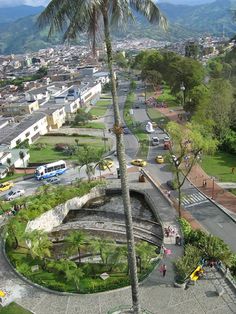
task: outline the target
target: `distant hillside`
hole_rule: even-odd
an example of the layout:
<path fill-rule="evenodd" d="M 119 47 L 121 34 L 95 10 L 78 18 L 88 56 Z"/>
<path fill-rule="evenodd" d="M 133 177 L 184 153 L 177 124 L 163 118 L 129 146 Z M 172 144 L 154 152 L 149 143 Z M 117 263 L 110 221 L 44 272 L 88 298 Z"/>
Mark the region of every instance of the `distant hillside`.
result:
<path fill-rule="evenodd" d="M 45 8 L 41 6 L 37 7 L 35 7 L 24 5 L 21 6 L 13 7 L 0 8 L 0 24 L 12 22 L 24 17 L 28 17 L 27 16 L 39 14 Z"/>
<path fill-rule="evenodd" d="M 226 35 L 230 37 L 236 33 L 236 23 L 233 22 L 232 13 L 231 9 L 234 8 L 236 9 L 236 0 L 216 0 L 215 2 L 196 6 L 176 5 L 165 3 L 160 4 L 161 11 L 167 16 L 169 21 L 180 25 L 186 29 L 196 31 L 201 34 L 206 33 L 222 36 L 223 30 Z"/>
<path fill-rule="evenodd" d="M 176 5 L 168 3 L 159 3 L 161 11 L 167 16 L 170 25 L 168 32 L 164 32 L 158 27 L 148 24 L 142 16 L 137 15 L 137 24 L 129 25 L 126 30 L 120 31 L 114 30 L 113 34 L 119 38 L 129 37 L 133 39 L 146 37 L 151 39 L 173 41 L 186 39 L 203 35 L 210 34 L 218 36 L 222 36 L 223 32 L 227 36 L 231 37 L 236 34 L 236 23 L 233 24 L 231 8 L 236 8 L 236 0 L 216 0 L 215 2 L 195 6 L 183 5 Z M 7 24 L 0 24 L 0 54 L 21 53 L 32 51 L 37 51 L 38 49 L 62 43 L 61 40 L 62 36 L 57 34 L 49 40 L 47 37 L 47 30 L 39 31 L 35 24 L 37 17 L 35 14 L 34 16 L 27 16 Z M 8 12 L 8 17 L 12 18 L 16 17 L 17 8 L 7 8 L 12 11 L 12 15 Z M 26 7 L 30 11 L 31 9 L 41 11 L 44 7 L 34 7 L 23 6 L 18 8 Z M 80 36 L 80 43 L 84 38 L 86 37 Z M 2 13 L 3 8 L 0 8 L 0 16 Z M 18 11 L 19 15 L 21 10 Z"/>

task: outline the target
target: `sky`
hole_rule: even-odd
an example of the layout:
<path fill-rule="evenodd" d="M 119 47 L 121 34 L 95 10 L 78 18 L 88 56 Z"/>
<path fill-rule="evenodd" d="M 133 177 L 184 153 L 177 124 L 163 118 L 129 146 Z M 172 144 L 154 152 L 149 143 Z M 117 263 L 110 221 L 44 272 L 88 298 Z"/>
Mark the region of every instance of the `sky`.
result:
<path fill-rule="evenodd" d="M 51 1 L 49 0 L 0 0 L 0 7 L 5 7 L 22 5 L 23 4 L 33 6 L 41 6 L 41 5 L 45 6 Z M 167 2 L 175 4 L 183 4 L 181 3 L 188 4 L 193 4 L 213 2 L 215 0 L 158 0 L 158 2 Z"/>

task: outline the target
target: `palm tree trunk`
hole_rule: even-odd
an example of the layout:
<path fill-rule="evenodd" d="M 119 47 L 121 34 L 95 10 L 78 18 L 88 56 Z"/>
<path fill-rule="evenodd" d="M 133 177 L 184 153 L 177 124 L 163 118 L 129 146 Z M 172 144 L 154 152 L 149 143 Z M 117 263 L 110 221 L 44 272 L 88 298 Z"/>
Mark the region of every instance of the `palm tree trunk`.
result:
<path fill-rule="evenodd" d="M 181 218 L 181 187 L 180 182 L 179 173 L 177 170 L 177 176 L 178 192 L 178 206 L 179 218 Z"/>
<path fill-rule="evenodd" d="M 113 68 L 112 49 L 109 26 L 109 23 L 107 11 L 108 5 L 104 4 L 103 17 L 105 38 L 105 42 L 107 51 L 108 65 L 110 75 L 111 85 L 112 98 L 113 102 L 114 120 L 114 125 L 113 132 L 115 133 L 119 165 L 120 170 L 121 184 L 122 194 L 124 209 L 126 227 L 126 231 L 128 252 L 128 260 L 130 272 L 131 285 L 132 293 L 132 297 L 133 309 L 135 314 L 140 314 L 141 310 L 138 289 L 138 281 L 136 260 L 134 239 L 133 232 L 133 228 L 131 208 L 129 189 L 127 177 L 127 172 L 125 154 L 125 149 L 123 135 L 119 110 L 117 93 L 116 88 L 116 83 Z"/>

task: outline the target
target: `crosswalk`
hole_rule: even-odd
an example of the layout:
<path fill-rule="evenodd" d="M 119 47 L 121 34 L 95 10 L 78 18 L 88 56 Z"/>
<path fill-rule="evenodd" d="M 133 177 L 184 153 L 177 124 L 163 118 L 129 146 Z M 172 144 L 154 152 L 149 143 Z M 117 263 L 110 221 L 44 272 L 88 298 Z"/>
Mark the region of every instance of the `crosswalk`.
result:
<path fill-rule="evenodd" d="M 208 200 L 204 195 L 199 192 L 197 193 L 195 193 L 183 196 L 181 202 L 184 207 L 189 207 L 200 204 L 207 202 L 208 202 Z"/>

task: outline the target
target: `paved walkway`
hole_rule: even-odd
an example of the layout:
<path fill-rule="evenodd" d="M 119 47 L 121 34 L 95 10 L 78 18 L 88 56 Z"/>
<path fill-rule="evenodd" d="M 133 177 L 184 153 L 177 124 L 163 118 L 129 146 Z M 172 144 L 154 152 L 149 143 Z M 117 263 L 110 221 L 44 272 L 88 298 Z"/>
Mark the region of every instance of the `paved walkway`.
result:
<path fill-rule="evenodd" d="M 198 163 L 192 170 L 188 178 L 194 185 L 200 189 L 202 193 L 206 194 L 208 197 L 213 198 L 213 200 L 227 210 L 228 209 L 232 213 L 234 218 L 236 218 L 236 196 L 233 194 L 225 190 L 213 180 L 211 176 L 207 175 L 200 166 Z M 181 122 L 178 117 L 181 110 L 174 111 L 169 108 L 155 108 L 160 112 L 166 116 L 171 120 L 175 121 L 179 123 Z M 206 180 L 207 184 L 204 188 L 203 186 L 203 180 Z"/>
<path fill-rule="evenodd" d="M 219 314 L 236 313 L 236 300 L 234 292 L 222 276 L 222 275 L 214 270 L 208 270 L 206 278 L 200 280 L 196 286 L 192 286 L 187 290 L 173 287 L 174 275 L 173 261 L 183 254 L 183 247 L 174 246 L 174 238 L 164 238 L 164 245 L 173 252 L 160 262 L 167 264 L 167 270 L 166 277 L 163 278 L 159 270 L 159 264 L 140 286 L 140 297 L 142 307 L 156 314 L 189 313 L 195 313 L 199 314 L 208 313 L 212 313 Z M 41 289 L 32 286 L 20 279 L 12 270 L 3 256 L 1 249 L 0 254 L 0 289 L 6 290 L 8 295 L 6 300 L 4 300 L 5 304 L 14 301 L 26 308 L 37 314 L 106 314 L 110 309 L 123 304 L 131 305 L 131 291 L 129 287 L 113 291 L 96 294 L 86 295 L 62 295 L 46 292 Z M 149 182 L 139 183 L 137 169 L 134 168 L 129 170 L 130 187 L 146 192 L 147 196 L 155 206 L 156 212 L 160 217 L 165 227 L 170 225 L 178 228 L 176 211 L 173 208 L 163 197 L 159 191 L 155 189 Z M 216 287 L 219 285 L 224 286 L 226 291 L 222 297 L 218 297 L 216 293 Z M 119 187 L 120 181 L 112 178 L 109 182 L 110 187 Z"/>

